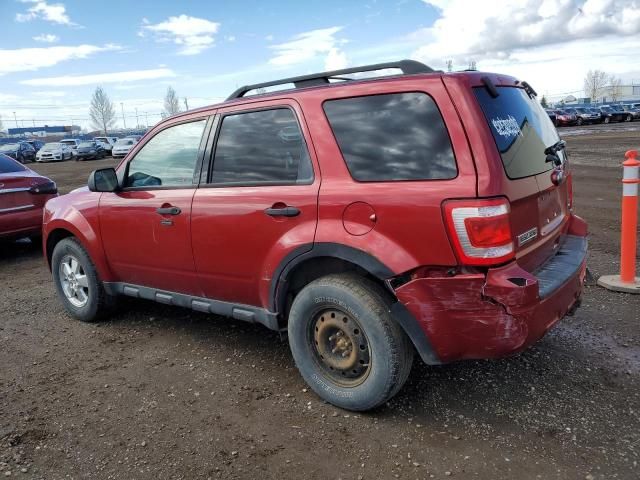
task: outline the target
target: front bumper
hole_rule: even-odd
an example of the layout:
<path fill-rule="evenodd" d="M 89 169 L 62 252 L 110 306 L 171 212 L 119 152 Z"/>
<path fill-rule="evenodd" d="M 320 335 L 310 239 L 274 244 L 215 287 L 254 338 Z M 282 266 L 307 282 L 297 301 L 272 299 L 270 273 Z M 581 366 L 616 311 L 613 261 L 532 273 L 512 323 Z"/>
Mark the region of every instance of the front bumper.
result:
<path fill-rule="evenodd" d="M 464 359 L 497 358 L 521 351 L 537 341 L 562 318 L 576 307 L 582 292 L 586 269 L 586 255 L 587 251 L 586 226 L 583 221 L 574 216 L 574 222 L 581 222 L 576 231 L 570 231 L 563 238 L 555 255 L 533 272 L 527 272 L 515 261 L 501 267 L 490 269 L 486 273 L 457 275 L 450 277 L 417 278 L 397 288 L 395 292 L 398 299 L 417 323 L 427 339 L 429 352 L 422 352 L 420 346 L 414 341 L 423 359 L 429 363 L 444 363 Z"/>

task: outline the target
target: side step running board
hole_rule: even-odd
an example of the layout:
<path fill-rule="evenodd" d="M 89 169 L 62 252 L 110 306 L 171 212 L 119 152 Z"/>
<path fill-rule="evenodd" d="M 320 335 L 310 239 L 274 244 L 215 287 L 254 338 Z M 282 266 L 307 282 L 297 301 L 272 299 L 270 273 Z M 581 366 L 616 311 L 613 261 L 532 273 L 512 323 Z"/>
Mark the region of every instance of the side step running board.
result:
<path fill-rule="evenodd" d="M 119 282 L 103 282 L 104 288 L 110 295 L 122 295 L 149 300 L 168 305 L 173 305 L 192 309 L 196 311 L 224 316 L 252 323 L 259 323 L 272 330 L 279 331 L 279 326 L 276 314 L 265 309 L 251 306 L 220 301 L 173 292 Z"/>

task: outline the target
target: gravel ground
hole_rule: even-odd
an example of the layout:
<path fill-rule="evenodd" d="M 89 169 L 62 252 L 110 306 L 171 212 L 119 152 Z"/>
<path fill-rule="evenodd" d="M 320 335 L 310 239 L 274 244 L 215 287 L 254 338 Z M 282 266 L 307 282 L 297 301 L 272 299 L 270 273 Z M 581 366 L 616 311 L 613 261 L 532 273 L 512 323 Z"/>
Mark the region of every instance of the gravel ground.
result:
<path fill-rule="evenodd" d="M 285 340 L 261 327 L 141 301 L 124 300 L 118 313 L 108 322 L 90 325 L 71 320 L 60 306 L 39 248 L 26 241 L 0 245 L 0 476 L 41 479 L 83 478 L 368 479 L 395 478 L 552 479 L 640 479 L 640 296 L 626 296 L 587 286 L 582 307 L 529 350 L 512 358 L 429 367 L 416 361 L 407 385 L 388 405 L 368 414 L 353 414 L 324 403 L 308 390 L 296 371 Z M 625 149 L 640 146 L 637 124 L 584 127 L 589 133 L 572 134 L 576 129 L 561 129 L 570 150 L 574 173 L 576 209 L 591 224 L 590 268 L 595 275 L 617 271 L 621 163 Z M 34 169 L 55 179 L 63 192 L 85 183 L 91 169 L 116 163 L 110 159 L 92 162 L 34 165 Z"/>

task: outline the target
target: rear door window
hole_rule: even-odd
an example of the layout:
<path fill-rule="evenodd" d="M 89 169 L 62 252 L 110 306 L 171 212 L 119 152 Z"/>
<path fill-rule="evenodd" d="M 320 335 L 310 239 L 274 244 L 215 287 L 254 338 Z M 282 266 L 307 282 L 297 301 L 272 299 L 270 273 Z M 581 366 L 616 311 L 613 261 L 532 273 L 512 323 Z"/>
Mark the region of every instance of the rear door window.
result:
<path fill-rule="evenodd" d="M 247 185 L 275 185 L 308 184 L 313 183 L 313 170 L 305 141 L 293 111 L 288 108 L 277 108 L 266 110 L 224 115 L 215 150 L 211 183 L 216 184 Z"/>
<path fill-rule="evenodd" d="M 365 96 L 325 101 L 324 110 L 351 175 L 355 180 L 363 182 L 451 179 L 457 177 L 457 168 L 449 136 L 440 113 L 433 99 L 427 94 L 420 92 L 411 92 Z"/>
<path fill-rule="evenodd" d="M 517 179 L 539 174 L 549 170 L 553 168 L 553 164 L 546 162 L 545 149 L 559 141 L 559 136 L 553 124 L 544 110 L 535 98 L 530 98 L 524 89 L 515 87 L 497 87 L 499 95 L 493 99 L 485 87 L 475 87 L 474 92 L 483 112 L 501 156 L 507 176 L 511 179 Z M 557 153 L 564 162 L 564 151 Z M 558 109 L 557 114 L 561 115 L 566 114 Z"/>

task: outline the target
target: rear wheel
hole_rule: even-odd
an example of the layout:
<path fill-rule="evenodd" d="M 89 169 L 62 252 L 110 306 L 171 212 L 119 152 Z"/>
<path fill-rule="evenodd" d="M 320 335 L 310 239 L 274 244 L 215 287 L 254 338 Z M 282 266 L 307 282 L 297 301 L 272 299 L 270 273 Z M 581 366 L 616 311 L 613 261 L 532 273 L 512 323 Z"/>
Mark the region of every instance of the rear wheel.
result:
<path fill-rule="evenodd" d="M 610 123 L 610 119 L 609 117 L 605 117 L 604 122 L 605 124 L 609 124 Z"/>
<path fill-rule="evenodd" d="M 54 283 L 58 294 L 67 312 L 75 318 L 85 322 L 92 322 L 97 320 L 107 312 L 114 302 L 115 298 L 106 293 L 93 263 L 82 245 L 73 237 L 62 239 L 55 247 L 52 255 L 51 266 Z"/>
<path fill-rule="evenodd" d="M 580 126 L 583 124 L 583 119 L 579 117 L 577 120 L 577 125 Z"/>
<path fill-rule="evenodd" d="M 626 122 L 631 122 L 632 120 L 632 115 L 627 115 L 625 119 Z"/>
<path fill-rule="evenodd" d="M 388 302 L 382 289 L 374 283 L 357 275 L 342 274 L 323 277 L 307 285 L 296 297 L 290 311 L 288 329 L 290 346 L 296 364 L 303 378 L 320 397 L 336 406 L 351 410 L 362 411 L 374 408 L 386 402 L 400 390 L 409 375 L 413 358 L 413 348 L 407 336 L 390 315 Z"/>

